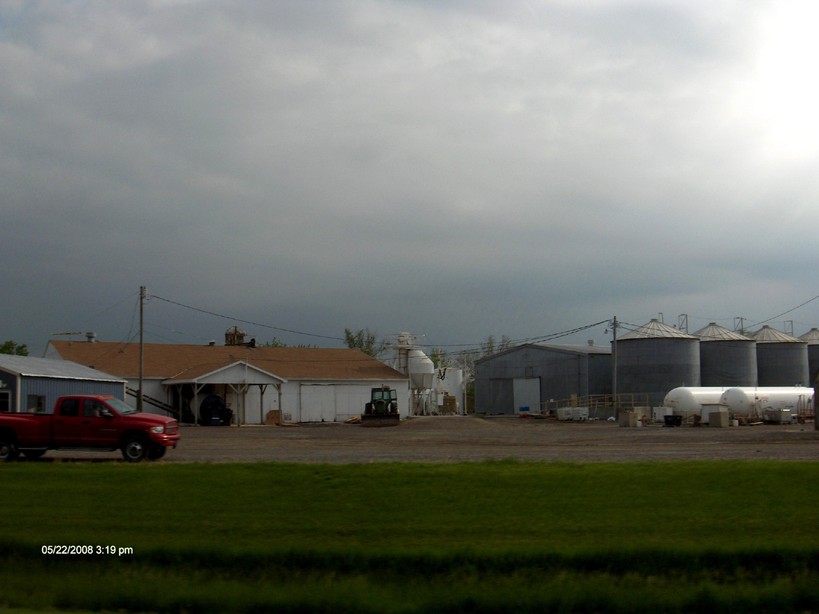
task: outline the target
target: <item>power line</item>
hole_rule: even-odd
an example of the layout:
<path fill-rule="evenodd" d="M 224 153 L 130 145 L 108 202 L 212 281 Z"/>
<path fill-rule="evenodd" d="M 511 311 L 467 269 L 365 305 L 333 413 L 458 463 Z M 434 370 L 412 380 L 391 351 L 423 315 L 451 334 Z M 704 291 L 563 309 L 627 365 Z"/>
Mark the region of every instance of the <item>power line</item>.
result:
<path fill-rule="evenodd" d="M 764 324 L 771 321 L 788 314 L 814 301 L 815 300 L 819 299 L 819 294 L 810 299 L 786 311 L 759 322 L 756 324 Z"/>
<path fill-rule="evenodd" d="M 341 337 L 323 335 L 279 327 L 257 322 L 234 317 L 180 303 L 151 293 L 151 297 L 165 302 L 171 304 L 204 314 L 250 325 L 274 330 L 278 331 L 319 338 L 329 339 L 337 341 L 346 341 Z"/>
<path fill-rule="evenodd" d="M 271 325 L 235 317 L 186 304 L 151 293 L 150 297 L 173 305 L 208 315 L 253 326 L 299 335 L 345 342 L 345 338 L 341 337 L 311 333 Z M 610 320 L 606 319 L 598 322 L 555 333 L 538 336 L 507 341 L 505 345 L 514 346 L 529 343 L 542 342 L 568 336 L 604 324 L 608 324 Z M 477 350 L 482 347 L 482 343 L 458 344 L 425 344 L 425 347 L 445 348 L 458 347 L 471 348 Z M 470 350 L 461 350 L 465 353 Z"/>

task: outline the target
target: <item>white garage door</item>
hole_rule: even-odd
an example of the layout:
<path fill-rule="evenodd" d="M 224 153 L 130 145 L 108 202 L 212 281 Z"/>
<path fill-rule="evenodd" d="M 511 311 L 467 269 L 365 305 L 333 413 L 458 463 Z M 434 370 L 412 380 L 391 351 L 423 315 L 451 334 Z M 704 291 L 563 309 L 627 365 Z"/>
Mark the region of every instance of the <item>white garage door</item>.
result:
<path fill-rule="evenodd" d="M 335 421 L 336 408 L 335 393 L 335 386 L 331 385 L 302 385 L 300 391 L 300 421 L 305 422 L 318 422 L 325 421 L 330 422 Z"/>

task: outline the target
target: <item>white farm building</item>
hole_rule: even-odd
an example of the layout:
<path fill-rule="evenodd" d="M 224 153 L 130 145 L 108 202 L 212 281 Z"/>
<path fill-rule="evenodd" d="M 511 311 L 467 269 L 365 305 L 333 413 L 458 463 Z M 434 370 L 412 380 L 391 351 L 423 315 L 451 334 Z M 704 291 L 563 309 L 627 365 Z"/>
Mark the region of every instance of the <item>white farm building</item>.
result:
<path fill-rule="evenodd" d="M 397 390 L 401 415 L 406 416 L 410 403 L 409 381 L 407 376 L 356 349 L 257 347 L 252 344 L 206 345 L 145 344 L 142 361 L 144 411 L 181 415 L 181 421 L 205 423 L 216 416 L 215 406 L 230 416 L 229 422 L 235 424 L 265 424 L 272 410 L 286 422 L 340 422 L 362 414 L 372 388 L 386 385 Z M 46 351 L 46 357 L 68 360 L 113 374 L 127 380 L 128 403 L 136 407 L 136 393 L 139 387 L 140 347 L 138 343 L 87 342 L 51 340 Z"/>

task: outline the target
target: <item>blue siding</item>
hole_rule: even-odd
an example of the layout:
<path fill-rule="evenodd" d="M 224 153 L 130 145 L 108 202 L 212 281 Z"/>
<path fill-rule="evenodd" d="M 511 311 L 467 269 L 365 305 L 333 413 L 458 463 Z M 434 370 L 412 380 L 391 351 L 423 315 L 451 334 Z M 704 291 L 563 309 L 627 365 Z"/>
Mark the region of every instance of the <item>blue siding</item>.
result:
<path fill-rule="evenodd" d="M 20 401 L 19 408 L 23 412 L 28 411 L 27 400 L 30 395 L 45 397 L 45 410 L 47 414 L 52 412 L 56 401 L 60 396 L 77 394 L 110 395 L 124 400 L 125 386 L 123 382 L 112 382 L 55 378 L 23 377 L 21 382 L 19 394 Z"/>

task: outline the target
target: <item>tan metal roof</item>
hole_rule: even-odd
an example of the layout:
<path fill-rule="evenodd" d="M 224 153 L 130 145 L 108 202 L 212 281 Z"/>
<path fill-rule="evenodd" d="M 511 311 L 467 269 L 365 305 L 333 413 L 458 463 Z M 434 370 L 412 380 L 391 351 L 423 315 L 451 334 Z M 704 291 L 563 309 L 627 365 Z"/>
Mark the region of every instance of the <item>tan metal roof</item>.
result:
<path fill-rule="evenodd" d="M 235 363 L 244 361 L 263 371 L 288 380 L 406 380 L 406 376 L 359 350 L 352 349 L 224 346 L 145 344 L 143 373 L 145 378 L 194 380 L 198 376 L 208 374 Z M 119 376 L 133 379 L 139 377 L 139 343 L 87 342 L 52 340 L 49 344 L 61 358 Z"/>
<path fill-rule="evenodd" d="M 815 345 L 819 344 L 819 329 L 814 327 L 804 334 L 799 337 L 800 340 L 806 342 L 810 345 Z"/>
<path fill-rule="evenodd" d="M 753 341 L 739 332 L 729 330 L 712 322 L 705 327 L 692 334 L 700 338 L 701 342 L 722 341 Z"/>
<path fill-rule="evenodd" d="M 752 337 L 759 343 L 798 343 L 800 340 L 779 330 L 773 328 L 768 325 L 764 325 L 761 329 L 751 334 Z"/>
<path fill-rule="evenodd" d="M 646 339 L 651 338 L 660 338 L 664 339 L 675 338 L 692 340 L 697 338 L 673 327 L 665 324 L 656 319 L 652 319 L 651 321 L 621 336 L 618 340 Z"/>

